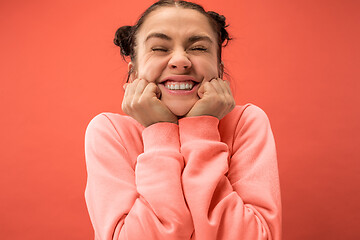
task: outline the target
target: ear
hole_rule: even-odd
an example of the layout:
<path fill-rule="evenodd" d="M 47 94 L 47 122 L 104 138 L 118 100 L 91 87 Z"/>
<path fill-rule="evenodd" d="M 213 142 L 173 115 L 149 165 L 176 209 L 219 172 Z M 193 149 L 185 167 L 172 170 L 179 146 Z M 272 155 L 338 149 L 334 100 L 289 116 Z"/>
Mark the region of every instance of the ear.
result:
<path fill-rule="evenodd" d="M 224 68 L 224 64 L 222 61 L 219 65 L 219 71 L 218 69 L 219 73 L 219 78 L 223 79 Z"/>
<path fill-rule="evenodd" d="M 128 78 L 129 76 L 128 81 L 130 82 L 134 81 L 136 78 L 136 73 L 134 65 L 132 62 L 129 62 L 128 65 Z"/>

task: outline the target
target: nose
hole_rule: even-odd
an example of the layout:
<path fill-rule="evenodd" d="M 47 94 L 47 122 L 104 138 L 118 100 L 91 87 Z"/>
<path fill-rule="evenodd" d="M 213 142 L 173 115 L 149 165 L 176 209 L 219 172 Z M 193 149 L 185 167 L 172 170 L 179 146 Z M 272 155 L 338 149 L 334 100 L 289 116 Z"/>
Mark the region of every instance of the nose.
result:
<path fill-rule="evenodd" d="M 188 70 L 191 68 L 191 62 L 187 56 L 185 51 L 177 50 L 179 51 L 174 51 L 168 63 L 168 67 L 173 70 L 183 71 Z"/>

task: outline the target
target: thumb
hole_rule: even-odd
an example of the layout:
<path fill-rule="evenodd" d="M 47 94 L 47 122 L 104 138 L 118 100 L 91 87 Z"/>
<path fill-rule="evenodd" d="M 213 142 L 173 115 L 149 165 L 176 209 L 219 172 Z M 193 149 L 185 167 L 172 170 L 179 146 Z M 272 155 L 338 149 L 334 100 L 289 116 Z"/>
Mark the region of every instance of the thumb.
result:
<path fill-rule="evenodd" d="M 161 96 L 161 91 L 157 85 L 154 83 L 153 82 L 149 83 L 146 87 L 144 91 L 144 93 L 146 92 L 147 94 L 151 94 L 152 96 L 156 96 L 159 100 Z"/>
<path fill-rule="evenodd" d="M 123 86 L 123 89 L 126 90 L 126 88 L 129 83 L 125 83 Z"/>
<path fill-rule="evenodd" d="M 161 91 L 159 87 L 155 84 L 154 83 L 155 87 L 155 93 L 157 98 L 160 99 L 161 99 Z"/>
<path fill-rule="evenodd" d="M 204 84 L 201 84 L 201 85 L 198 90 L 198 95 L 200 99 L 202 98 L 205 92 L 205 89 Z"/>

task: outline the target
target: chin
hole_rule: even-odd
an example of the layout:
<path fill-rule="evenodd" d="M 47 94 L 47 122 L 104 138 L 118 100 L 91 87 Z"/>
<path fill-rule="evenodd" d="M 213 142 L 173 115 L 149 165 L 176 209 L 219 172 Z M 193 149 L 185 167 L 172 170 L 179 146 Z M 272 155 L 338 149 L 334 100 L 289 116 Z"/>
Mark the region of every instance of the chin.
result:
<path fill-rule="evenodd" d="M 166 104 L 170 111 L 174 114 L 179 117 L 183 117 L 184 116 L 190 111 L 194 104 L 195 103 L 187 103 L 187 104 L 182 103 L 180 104 Z"/>
<path fill-rule="evenodd" d="M 179 117 L 183 117 L 184 116 L 189 112 L 191 108 L 185 108 L 181 107 L 183 108 L 175 107 L 169 107 L 169 110 L 174 114 Z"/>

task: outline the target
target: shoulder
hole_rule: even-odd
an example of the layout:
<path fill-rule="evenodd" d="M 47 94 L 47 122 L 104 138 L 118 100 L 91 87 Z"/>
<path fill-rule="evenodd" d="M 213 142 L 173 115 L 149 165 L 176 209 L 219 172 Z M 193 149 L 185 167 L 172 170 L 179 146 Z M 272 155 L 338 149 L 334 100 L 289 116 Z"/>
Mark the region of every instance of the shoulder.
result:
<path fill-rule="evenodd" d="M 240 130 L 247 126 L 252 125 L 267 125 L 269 124 L 269 120 L 267 114 L 259 107 L 253 104 L 249 103 L 242 105 L 238 105 L 225 117 L 221 120 L 221 125 L 224 127 L 228 128 L 230 127 L 234 129 Z"/>
<path fill-rule="evenodd" d="M 250 141 L 272 135 L 270 124 L 267 114 L 259 107 L 250 103 L 243 105 L 238 105 L 227 115 L 221 120 L 219 126 L 219 130 L 221 137 L 222 141 L 227 143 L 231 149 L 235 142 L 236 141 Z"/>
<path fill-rule="evenodd" d="M 268 118 L 265 112 L 259 107 L 251 103 L 246 103 L 248 104 L 241 105 L 237 105 L 232 112 L 229 113 L 229 116 L 232 118 L 236 117 L 236 119 L 255 118 L 268 119 Z"/>
<path fill-rule="evenodd" d="M 99 114 L 92 118 L 88 125 L 86 129 L 86 138 L 96 137 L 100 135 L 105 136 L 111 136 L 117 138 L 121 136 L 126 136 L 130 134 L 138 134 L 142 132 L 143 128 L 137 121 L 130 117 L 115 113 L 104 112 Z"/>

